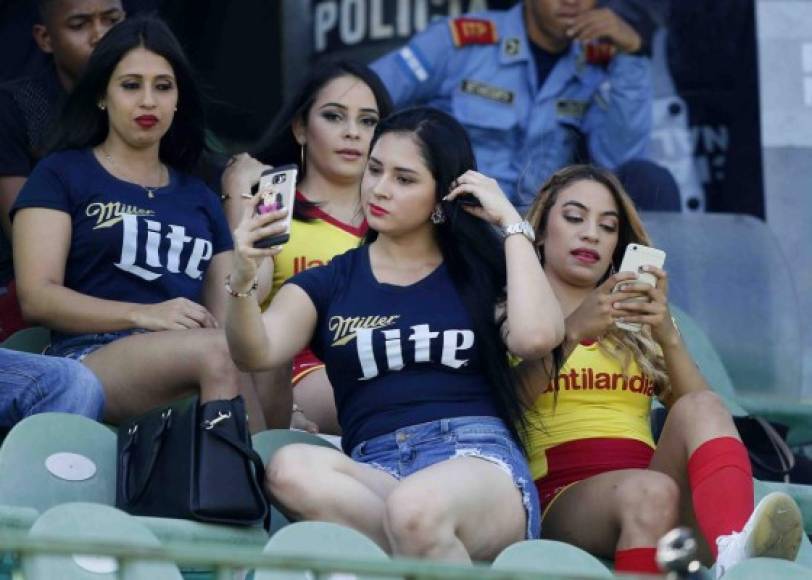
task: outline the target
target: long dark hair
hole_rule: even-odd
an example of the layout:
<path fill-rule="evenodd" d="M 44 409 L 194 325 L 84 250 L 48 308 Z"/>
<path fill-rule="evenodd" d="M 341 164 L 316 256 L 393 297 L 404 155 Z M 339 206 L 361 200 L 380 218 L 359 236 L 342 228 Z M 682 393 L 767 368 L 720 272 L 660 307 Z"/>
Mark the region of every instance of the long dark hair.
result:
<path fill-rule="evenodd" d="M 357 77 L 371 90 L 376 101 L 380 119 L 387 117 L 393 111 L 393 104 L 389 93 L 376 73 L 366 65 L 352 60 L 327 60 L 313 68 L 298 90 L 277 115 L 269 128 L 253 149 L 252 155 L 265 164 L 276 166 L 288 164 L 300 165 L 300 146 L 294 136 L 292 128 L 294 120 L 298 119 L 306 125 L 310 110 L 320 91 L 329 83 L 338 78 L 349 76 Z M 316 204 L 298 201 L 294 207 L 294 217 L 306 220 L 309 212 Z M 306 167 L 299 167 L 299 182 L 305 175 Z"/>
<path fill-rule="evenodd" d="M 472 319 L 475 333 L 478 341 L 482 367 L 491 387 L 500 416 L 519 442 L 524 443 L 523 433 L 526 427 L 523 404 L 518 389 L 518 381 L 509 364 L 508 353 L 500 331 L 504 316 L 497 319 L 494 308 L 506 300 L 506 263 L 503 241 L 489 224 L 461 209 L 459 202 L 441 200 L 451 189 L 452 182 L 466 171 L 476 169 L 476 159 L 468 136 L 461 124 L 448 114 L 429 107 L 415 107 L 398 112 L 386 118 L 377 126 L 370 145 L 370 151 L 384 133 L 410 134 L 418 145 L 422 159 L 434 178 L 436 185 L 435 197 L 445 213 L 446 221 L 434 228 L 446 268 Z M 363 243 L 371 243 L 377 238 L 378 232 L 370 228 Z"/>
<path fill-rule="evenodd" d="M 172 67 L 178 87 L 178 102 L 172 125 L 161 140 L 159 152 L 161 160 L 169 166 L 188 171 L 194 167 L 205 147 L 204 113 L 199 90 L 190 65 L 178 41 L 164 22 L 153 16 L 138 16 L 128 19 L 112 28 L 97 44 L 80 79 L 66 102 L 49 149 L 53 151 L 93 147 L 103 142 L 109 132 L 108 113 L 99 109 L 98 104 L 105 96 L 110 79 L 115 68 L 125 55 L 134 49 L 141 47 L 166 59 Z"/>

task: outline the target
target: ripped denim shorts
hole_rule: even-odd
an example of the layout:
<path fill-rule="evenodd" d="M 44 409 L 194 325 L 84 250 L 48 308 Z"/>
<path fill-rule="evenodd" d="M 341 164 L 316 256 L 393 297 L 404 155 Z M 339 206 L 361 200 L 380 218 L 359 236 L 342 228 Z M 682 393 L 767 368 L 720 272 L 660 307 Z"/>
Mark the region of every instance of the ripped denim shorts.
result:
<path fill-rule="evenodd" d="M 496 417 L 469 416 L 437 420 L 407 427 L 359 443 L 351 451 L 352 459 L 388 473 L 397 479 L 402 479 L 424 468 L 452 458 L 470 456 L 492 462 L 508 474 L 521 494 L 526 514 L 527 528 L 526 539 L 537 539 L 540 535 L 541 522 L 539 497 L 525 457 L 502 420 Z"/>
<path fill-rule="evenodd" d="M 90 354 L 116 340 L 135 334 L 150 332 L 144 329 L 138 328 L 102 333 L 92 333 L 68 336 L 64 338 L 54 341 L 44 352 L 44 354 L 74 359 L 81 362 Z"/>

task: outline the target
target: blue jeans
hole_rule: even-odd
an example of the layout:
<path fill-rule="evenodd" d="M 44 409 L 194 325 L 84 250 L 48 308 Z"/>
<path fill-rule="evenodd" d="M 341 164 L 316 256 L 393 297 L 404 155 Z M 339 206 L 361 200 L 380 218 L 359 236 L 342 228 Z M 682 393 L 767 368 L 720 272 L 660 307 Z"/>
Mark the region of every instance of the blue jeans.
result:
<path fill-rule="evenodd" d="M 80 363 L 68 359 L 14 351 L 0 348 L 0 427 L 8 429 L 27 416 L 45 412 L 62 412 L 78 414 L 97 420 L 101 419 L 104 410 L 105 396 L 100 382 L 91 370 Z"/>
<path fill-rule="evenodd" d="M 529 539 L 539 538 L 541 526 L 539 497 L 525 457 L 501 419 L 494 417 L 483 417 L 477 416 L 443 419 L 410 426 L 359 443 L 350 451 L 352 459 L 388 473 L 399 480 L 436 463 L 458 457 L 476 457 L 493 463 L 508 474 L 521 494 L 526 515 L 527 528 L 525 536 Z"/>

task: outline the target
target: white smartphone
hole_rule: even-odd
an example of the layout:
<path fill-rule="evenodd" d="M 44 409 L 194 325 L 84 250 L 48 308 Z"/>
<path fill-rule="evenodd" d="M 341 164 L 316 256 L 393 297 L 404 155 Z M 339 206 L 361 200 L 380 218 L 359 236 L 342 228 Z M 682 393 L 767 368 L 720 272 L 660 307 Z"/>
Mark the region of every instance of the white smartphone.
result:
<path fill-rule="evenodd" d="M 258 189 L 260 194 L 258 203 L 255 210 L 258 215 L 281 209 L 288 209 L 285 218 L 285 229 L 283 233 L 259 240 L 254 243 L 254 247 L 265 248 L 286 243 L 289 239 L 290 233 L 290 225 L 295 197 L 297 174 L 298 170 L 296 165 L 290 164 L 263 171 L 260 179 Z"/>
<path fill-rule="evenodd" d="M 662 268 L 664 264 L 666 255 L 664 251 L 654 248 L 635 243 L 631 243 L 626 248 L 619 272 L 633 272 L 638 274 L 638 280 L 634 281 L 636 283 L 644 283 L 652 286 L 656 286 L 656 278 L 653 274 L 642 271 L 641 267 L 647 265 Z M 642 324 L 617 321 L 614 324 L 619 328 L 633 332 L 639 332 Z M 641 296 L 627 300 L 629 302 L 635 302 L 646 301 L 645 297 Z M 614 287 L 613 292 L 617 292 L 619 286 L 628 282 L 624 282 Z"/>

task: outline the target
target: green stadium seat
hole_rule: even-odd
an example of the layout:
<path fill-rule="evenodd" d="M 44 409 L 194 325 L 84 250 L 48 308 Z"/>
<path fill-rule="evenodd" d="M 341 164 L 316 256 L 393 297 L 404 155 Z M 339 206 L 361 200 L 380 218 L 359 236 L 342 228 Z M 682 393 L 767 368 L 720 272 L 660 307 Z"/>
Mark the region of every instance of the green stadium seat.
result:
<path fill-rule="evenodd" d="M 587 552 L 567 543 L 550 540 L 527 540 L 513 544 L 502 551 L 492 564 L 493 569 L 529 572 L 537 572 L 552 576 L 568 576 L 582 578 L 612 578 L 613 574 L 601 561 Z"/>
<path fill-rule="evenodd" d="M 272 536 L 263 552 L 267 554 L 307 557 L 316 560 L 320 558 L 377 561 L 385 561 L 389 559 L 384 551 L 369 538 L 357 531 L 337 524 L 322 522 L 298 522 L 289 525 Z M 304 571 L 284 571 L 256 570 L 254 580 L 305 580 L 314 576 Z M 360 580 L 372 580 L 380 577 L 351 576 Z"/>
<path fill-rule="evenodd" d="M 255 434 L 252 438 L 253 447 L 267 466 L 274 453 L 283 446 L 296 443 L 316 445 L 335 449 L 335 446 L 322 437 L 304 431 L 283 429 L 271 429 Z M 272 504 L 271 509 L 271 526 L 269 531 L 271 536 L 291 522 Z"/>
<path fill-rule="evenodd" d="M 230 526 L 200 522 L 191 520 L 142 516 L 134 517 L 149 529 L 165 544 L 177 543 L 196 544 L 202 543 L 229 544 L 241 546 L 254 546 L 259 552 L 268 540 L 268 533 L 261 527 Z"/>
<path fill-rule="evenodd" d="M 745 416 L 749 413 L 740 405 L 731 379 L 722 361 L 713 345 L 704 332 L 688 314 L 678 307 L 671 304 L 670 309 L 688 350 L 708 383 L 714 392 L 722 398 L 731 414 L 735 416 Z"/>
<path fill-rule="evenodd" d="M 784 560 L 768 558 L 753 558 L 742 562 L 728 571 L 724 576 L 724 580 L 764 580 L 769 579 L 792 580 L 807 580 L 812 577 L 812 569 L 801 565 L 796 562 L 789 562 Z"/>
<path fill-rule="evenodd" d="M 50 344 L 51 338 L 49 329 L 38 326 L 34 326 L 17 331 L 0 344 L 0 348 L 39 354 Z"/>
<path fill-rule="evenodd" d="M 68 502 L 88 502 L 113 506 L 115 502 L 116 458 L 116 434 L 106 426 L 81 416 L 59 413 L 44 413 L 29 417 L 17 424 L 10 432 L 0 451 L 0 528 L 22 530 L 27 530 L 39 514 L 54 506 Z M 242 546 L 251 545 L 260 551 L 269 537 L 262 527 L 241 527 L 210 524 L 188 520 L 137 516 L 137 519 L 166 544 L 173 542 L 200 542 L 229 543 Z"/>
<path fill-rule="evenodd" d="M 812 569 L 812 543 L 810 540 L 808 535 L 804 535 L 802 538 L 801 547 L 798 555 L 795 562 L 806 567 Z"/>
<path fill-rule="evenodd" d="M 116 436 L 101 424 L 85 417 L 62 413 L 43 413 L 28 417 L 12 428 L 0 450 L 0 512 L 9 507 L 27 507 L 41 513 L 58 504 L 69 502 L 88 502 L 112 505 L 115 500 L 115 480 Z"/>
<path fill-rule="evenodd" d="M 113 542 L 125 544 L 134 548 L 154 548 L 160 546 L 160 542 L 148 529 L 126 513 L 109 506 L 86 503 L 67 503 L 52 508 L 41 515 L 30 529 L 28 537 L 39 540 L 60 540 L 96 542 Z M 131 580 L 181 580 L 182 576 L 174 563 L 133 559 L 122 561 L 109 557 L 89 556 L 85 554 L 34 554 L 23 556 L 22 563 L 23 574 L 27 580 L 98 580 L 124 578 Z"/>
<path fill-rule="evenodd" d="M 805 401 L 801 370 L 803 350 L 798 294 L 790 264 L 766 222 L 745 214 L 645 212 L 644 219 L 655 245 L 668 253 L 666 268 L 669 272 L 669 300 L 689 314 L 710 340 L 724 365 L 735 389 L 737 403 L 749 412 L 790 426 L 788 441 L 792 446 L 812 443 L 812 405 Z"/>

